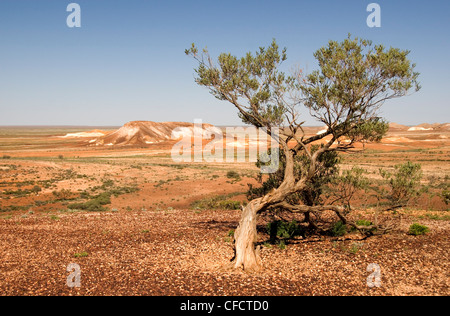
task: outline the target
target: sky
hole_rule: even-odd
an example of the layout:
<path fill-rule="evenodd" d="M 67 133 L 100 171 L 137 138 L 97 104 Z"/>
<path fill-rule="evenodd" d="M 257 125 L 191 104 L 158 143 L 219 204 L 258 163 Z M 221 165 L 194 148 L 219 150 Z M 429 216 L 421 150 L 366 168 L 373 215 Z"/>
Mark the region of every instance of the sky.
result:
<path fill-rule="evenodd" d="M 193 122 L 196 118 L 215 125 L 239 125 L 241 122 L 233 105 L 216 99 L 205 89 L 194 82 L 196 62 L 183 53 L 194 42 L 199 48 L 208 47 L 212 56 L 227 52 L 240 56 L 249 51 L 254 52 L 261 46 L 268 46 L 274 38 L 281 47 L 286 47 L 288 59 L 284 66 L 288 70 L 298 66 L 307 73 L 317 68 L 313 53 L 331 40 L 343 41 L 349 34 L 371 40 L 375 43 L 412 51 L 408 57 L 415 63 L 422 89 L 418 93 L 386 102 L 380 114 L 389 121 L 407 125 L 450 122 L 449 80 L 450 60 L 450 0 L 394 0 L 320 0 L 312 1 L 294 0 L 186 1 L 164 0 L 0 0 L 0 125 L 54 125 L 119 126 L 133 120 Z M 370 28 L 367 24 L 367 6 L 373 2 L 379 4 L 381 11 L 381 27 Z M 81 27 L 69 28 L 66 21 L 71 12 L 66 11 L 68 5 L 73 2 L 80 5 Z M 305 114 L 304 120 L 310 125 L 319 125 Z"/>

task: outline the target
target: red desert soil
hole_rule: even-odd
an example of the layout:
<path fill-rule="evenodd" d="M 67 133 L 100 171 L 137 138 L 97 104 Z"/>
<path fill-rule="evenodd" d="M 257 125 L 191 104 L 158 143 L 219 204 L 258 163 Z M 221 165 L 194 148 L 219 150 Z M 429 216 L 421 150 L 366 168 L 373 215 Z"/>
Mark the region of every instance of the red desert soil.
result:
<path fill-rule="evenodd" d="M 2 258 L 0 265 L 0 294 L 5 295 L 449 295 L 448 223 L 425 222 L 433 233 L 419 237 L 406 235 L 405 230 L 411 219 L 405 218 L 400 230 L 389 235 L 362 240 L 357 236 L 351 236 L 346 240 L 335 241 L 317 237 L 306 240 L 294 240 L 284 251 L 275 247 L 263 247 L 261 252 L 264 268 L 261 273 L 248 275 L 240 272 L 219 271 L 220 265 L 225 265 L 232 256 L 232 250 L 227 233 L 236 226 L 239 218 L 239 211 L 204 211 L 200 213 L 190 210 L 166 210 L 162 211 L 133 211 L 113 213 L 86 213 L 58 215 L 58 219 L 37 215 L 11 220 L 1 220 L 0 247 Z M 81 268 L 81 288 L 70 288 L 65 284 L 69 273 L 65 270 L 70 263 L 78 263 Z M 381 288 L 369 288 L 365 282 L 370 274 L 366 269 L 371 262 L 381 266 Z M 76 254 L 86 253 L 87 257 L 75 258 Z"/>
<path fill-rule="evenodd" d="M 259 274 L 220 270 L 233 256 L 230 233 L 236 228 L 240 217 L 240 210 L 217 210 L 192 208 L 192 202 L 222 195 L 244 202 L 248 183 L 257 184 L 254 178 L 258 171 L 253 163 L 174 163 L 169 157 L 174 141 L 134 146 L 89 146 L 89 141 L 97 138 L 60 138 L 77 130 L 65 132 L 22 132 L 21 137 L 16 136 L 17 130 L 8 131 L 0 139 L 0 190 L 0 277 L 0 295 L 302 295 L 449 295 L 449 230 L 448 209 L 438 197 L 423 199 L 437 210 L 401 209 L 395 216 L 391 213 L 382 216 L 396 219 L 397 227 L 391 234 L 364 239 L 356 233 L 341 237 L 310 236 L 289 241 L 285 249 L 265 243 L 269 238 L 265 231 L 268 218 L 260 218 L 259 231 L 263 269 Z M 442 181 L 450 176 L 448 129 L 408 132 L 408 127 L 395 126 L 381 144 L 366 144 L 367 153 L 344 156 L 344 167 L 356 164 L 374 173 L 381 167 L 388 168 L 408 160 L 421 163 L 426 181 Z M 111 188 L 120 188 L 137 187 L 139 191 L 112 196 L 106 212 L 69 211 L 67 205 L 78 200 L 83 192 L 94 195 Z M 68 288 L 66 281 L 70 273 L 66 269 L 73 262 L 81 267 L 81 288 Z M 368 288 L 367 279 L 372 272 L 366 269 L 371 262 L 381 266 L 381 287 Z M 427 225 L 431 231 L 423 236 L 407 235 L 408 227 L 415 222 Z M 352 215 L 356 218 L 374 219 L 372 210 L 362 210 Z M 227 178 L 227 171 L 239 172 L 241 179 Z M 42 191 L 20 195 L 32 189 L 38 185 Z M 320 131 L 321 127 L 309 129 L 311 135 Z M 67 192 L 62 200 L 58 194 Z M 7 189 L 16 194 L 6 194 Z"/>

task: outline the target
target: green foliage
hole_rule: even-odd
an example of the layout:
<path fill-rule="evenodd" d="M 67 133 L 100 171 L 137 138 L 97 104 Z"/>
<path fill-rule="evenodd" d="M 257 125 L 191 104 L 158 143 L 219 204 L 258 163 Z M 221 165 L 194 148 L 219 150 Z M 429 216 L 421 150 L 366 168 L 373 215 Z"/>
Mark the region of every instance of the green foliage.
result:
<path fill-rule="evenodd" d="M 326 192 L 328 197 L 332 197 L 335 202 L 340 202 L 345 205 L 350 206 L 352 200 L 356 192 L 360 190 L 364 190 L 365 191 L 369 189 L 370 181 L 364 174 L 367 172 L 363 169 L 355 166 L 350 169 L 344 170 L 338 175 L 332 178 Z"/>
<path fill-rule="evenodd" d="M 239 201 L 233 200 L 230 198 L 237 194 L 230 194 L 226 195 L 220 195 L 216 196 L 195 201 L 191 205 L 191 209 L 204 210 L 215 210 L 219 209 L 226 210 L 240 210 L 242 203 Z"/>
<path fill-rule="evenodd" d="M 395 170 L 393 173 L 380 169 L 380 173 L 383 178 L 388 181 L 391 191 L 388 197 L 393 204 L 398 204 L 402 205 L 407 203 L 409 199 L 417 195 L 419 191 L 420 181 L 422 177 L 421 165 L 417 163 L 407 162 L 408 163 L 401 164 L 394 166 Z"/>
<path fill-rule="evenodd" d="M 355 126 L 355 128 L 350 131 L 348 135 L 351 139 L 356 141 L 360 141 L 364 144 L 367 142 L 380 142 L 383 137 L 385 136 L 389 129 L 389 123 L 382 119 L 377 117 L 369 120 L 363 121 Z"/>
<path fill-rule="evenodd" d="M 196 82 L 201 86 L 207 87 L 216 98 L 230 102 L 239 110 L 239 115 L 244 122 L 259 127 L 279 126 L 286 122 L 296 130 L 303 123 L 297 123 L 297 112 L 294 108 L 299 104 L 303 104 L 310 111 L 311 115 L 327 126 L 330 134 L 336 137 L 348 136 L 362 140 L 377 141 L 386 131 L 388 124 L 376 116 L 379 107 L 387 100 L 405 95 L 412 89 L 419 90 L 418 73 L 414 71 L 415 65 L 408 60 L 409 51 L 396 48 L 386 48 L 382 45 L 373 45 L 371 41 L 357 38 L 352 39 L 350 35 L 343 42 L 331 41 L 325 46 L 316 51 L 314 55 L 321 68 L 304 77 L 300 71 L 289 76 L 278 69 L 287 58 L 286 49 L 280 50 L 275 38 L 268 47 L 262 47 L 254 54 L 250 52 L 240 58 L 227 53 L 221 53 L 215 62 L 206 48 L 200 53 L 195 44 L 185 51 L 186 55 L 192 56 L 198 63 Z"/>
<path fill-rule="evenodd" d="M 357 220 L 355 223 L 358 227 L 361 233 L 368 235 L 372 234 L 377 231 L 377 228 L 375 227 L 370 227 L 374 224 L 372 222 L 367 220 L 361 219 L 362 220 Z M 351 227 L 351 231 L 356 231 L 356 229 L 355 227 Z"/>
<path fill-rule="evenodd" d="M 69 199 L 72 194 L 70 190 L 66 189 L 63 189 L 59 191 L 53 191 L 52 193 L 57 200 L 65 200 Z"/>
<path fill-rule="evenodd" d="M 68 209 L 85 210 L 91 212 L 95 212 L 108 211 L 108 208 L 104 207 L 106 205 L 111 204 L 111 195 L 116 197 L 124 194 L 133 193 L 139 190 L 139 188 L 134 186 L 130 187 L 126 186 L 122 187 L 112 187 L 113 183 L 109 181 L 105 181 L 101 187 L 95 187 L 94 190 L 101 189 L 107 189 L 107 191 L 92 196 L 86 192 L 81 192 L 80 197 L 88 200 L 84 202 L 72 203 L 68 205 Z M 53 194 L 59 199 L 69 199 L 70 191 L 64 189 L 60 191 L 54 191 Z"/>
<path fill-rule="evenodd" d="M 133 193 L 139 191 L 139 188 L 135 186 L 125 186 L 123 187 L 116 187 L 108 189 L 108 190 L 106 193 L 114 196 L 117 197 L 124 194 L 128 194 Z"/>
<path fill-rule="evenodd" d="M 322 195 L 325 185 L 331 183 L 338 172 L 338 164 L 340 160 L 337 152 L 331 151 L 323 152 L 318 158 L 317 163 L 317 170 L 315 174 L 308 183 L 306 188 L 300 192 L 292 194 L 288 199 L 289 203 L 297 204 L 302 203 L 309 206 L 318 205 L 322 202 Z M 250 185 L 247 194 L 248 200 L 263 196 L 272 190 L 278 188 L 282 182 L 284 178 L 286 163 L 284 155 L 279 156 L 279 168 L 275 173 L 269 174 L 267 180 L 263 182 L 261 188 L 254 188 Z M 310 161 L 307 155 L 303 151 L 295 157 L 294 173 L 296 180 L 299 180 L 302 176 L 310 167 Z M 313 145 L 311 148 L 312 155 L 324 145 Z M 256 163 L 257 168 L 262 166 L 261 156 Z M 261 174 L 258 179 L 262 182 Z M 270 151 L 267 153 L 270 155 Z"/>
<path fill-rule="evenodd" d="M 2 192 L 2 194 L 8 196 L 10 195 L 16 197 L 24 197 L 30 194 L 37 194 L 42 191 L 42 188 L 41 187 L 37 185 L 30 189 L 21 190 L 23 189 L 14 190 L 10 190 L 8 189 Z"/>
<path fill-rule="evenodd" d="M 37 194 L 38 193 L 42 191 L 42 188 L 39 186 L 37 185 L 33 187 L 30 191 Z"/>
<path fill-rule="evenodd" d="M 79 253 L 75 253 L 74 256 L 76 258 L 80 258 L 87 257 L 89 254 L 86 252 L 83 252 Z"/>
<path fill-rule="evenodd" d="M 425 214 L 425 216 L 419 216 L 419 218 L 421 218 L 428 217 L 426 218 L 434 220 L 449 221 L 450 219 L 450 215 L 438 216 L 440 215 L 430 214 Z"/>
<path fill-rule="evenodd" d="M 234 171 L 228 171 L 226 175 L 227 178 L 229 179 L 233 179 L 237 181 L 241 180 L 241 178 L 238 172 Z"/>
<path fill-rule="evenodd" d="M 373 223 L 367 220 L 357 220 L 355 223 L 356 225 L 361 226 L 369 226 L 373 225 Z"/>
<path fill-rule="evenodd" d="M 351 167 L 353 168 L 347 170 L 343 170 L 342 174 L 339 176 L 335 178 L 335 181 L 346 184 L 348 184 L 357 189 L 366 189 L 369 184 L 369 179 L 363 176 L 366 172 L 365 170 L 359 167 L 355 166 Z"/>
<path fill-rule="evenodd" d="M 217 209 L 232 210 L 240 210 L 241 208 L 241 202 L 233 200 L 222 200 L 224 201 L 219 201 L 213 209 Z"/>
<path fill-rule="evenodd" d="M 329 41 L 328 45 L 317 50 L 314 55 L 320 65 L 320 70 L 316 70 L 306 77 L 306 84 L 300 86 L 306 97 L 305 104 L 313 114 L 317 118 L 328 126 L 338 123 L 350 123 L 355 120 L 373 117 L 380 105 L 387 99 L 403 96 L 412 88 L 419 90 L 420 86 L 417 80 L 419 74 L 414 71 L 415 66 L 407 58 L 409 51 L 393 48 L 387 49 L 382 45 L 373 46 L 371 41 L 356 38 L 351 40 L 350 36 L 342 42 Z M 350 113 L 349 117 L 338 113 Z"/>
<path fill-rule="evenodd" d="M 105 211 L 109 210 L 103 206 L 111 203 L 110 196 L 112 196 L 108 193 L 102 193 L 87 201 L 83 203 L 73 203 L 68 205 L 69 210 L 70 209 L 85 210 L 91 212 L 95 212 Z"/>
<path fill-rule="evenodd" d="M 427 234 L 425 233 L 429 232 L 429 228 L 427 226 L 419 224 L 420 223 L 413 223 L 409 228 L 409 229 L 408 233 L 411 235 L 416 235 L 414 236 L 422 235 Z"/>
<path fill-rule="evenodd" d="M 387 49 L 382 45 L 372 45 L 372 41 L 356 38 L 351 40 L 350 35 L 343 42 L 331 41 L 314 54 L 320 67 L 305 77 L 299 72 L 287 77 L 279 68 L 286 59 L 286 49 L 280 50 L 275 40 L 267 48 L 261 47 L 255 54 L 249 53 L 240 58 L 227 53 L 220 54 L 214 61 L 206 48 L 201 54 L 194 44 L 184 52 L 199 62 L 196 71 L 196 83 L 209 89 L 212 95 L 235 106 L 243 122 L 258 127 L 266 127 L 269 134 L 273 127 L 285 126 L 284 132 L 278 141 L 283 151 L 279 158 L 279 170 L 268 176 L 259 188 L 250 187 L 247 196 L 250 200 L 267 195 L 283 183 L 284 187 L 275 198 L 293 206 L 298 205 L 315 206 L 324 203 L 324 193 L 335 194 L 334 199 L 325 200 L 333 205 L 343 201 L 348 206 L 356 190 L 366 190 L 369 184 L 362 168 L 354 168 L 339 175 L 338 165 L 340 161 L 337 152 L 351 149 L 355 141 L 380 141 L 387 131 L 388 123 L 378 117 L 378 110 L 387 100 L 405 95 L 412 89 L 419 90 L 418 73 L 414 71 L 415 65 L 408 60 L 409 51 L 396 48 Z M 392 201 L 399 202 L 408 199 L 416 190 L 421 177 L 420 166 L 410 165 L 396 166 L 396 173 L 381 173 L 390 184 Z M 303 105 L 314 118 L 326 125 L 327 129 L 325 133 L 308 137 L 303 132 L 298 105 Z M 292 153 L 294 158 L 294 171 L 285 180 L 286 160 Z M 332 229 L 332 233 L 338 236 L 346 233 L 346 225 L 339 221 Z M 330 142 L 320 145 L 313 144 L 327 136 L 331 137 Z M 306 212 L 304 220 L 308 221 L 313 212 Z M 261 156 L 256 165 L 261 168 L 263 160 Z M 269 205 L 265 210 L 278 211 Z M 280 203 L 273 203 L 274 207 L 279 207 Z M 288 142 L 297 143 L 288 147 Z M 343 142 L 344 138 L 351 141 Z"/>
<path fill-rule="evenodd" d="M 445 189 L 444 189 L 441 194 L 441 196 L 443 200 L 446 204 L 446 205 L 450 204 L 450 191 Z"/>
<path fill-rule="evenodd" d="M 194 57 L 199 63 L 199 67 L 195 70 L 197 74 L 196 83 L 202 86 L 208 87 L 213 95 L 220 100 L 226 100 L 237 106 L 239 98 L 247 101 L 247 105 L 240 104 L 238 108 L 240 117 L 244 122 L 258 127 L 280 125 L 283 121 L 286 110 L 284 105 L 279 97 L 288 90 L 292 89 L 294 80 L 278 70 L 279 66 L 286 60 L 286 49 L 280 50 L 275 40 L 267 48 L 261 47 L 255 54 L 248 52 L 244 57 L 239 58 L 228 53 L 219 54 L 216 66 L 213 62 L 206 48 L 200 56 L 196 45 L 192 44 L 191 48 L 185 50 L 186 54 Z"/>
<path fill-rule="evenodd" d="M 103 180 L 103 183 L 101 187 L 104 189 L 110 188 L 110 187 L 114 186 L 114 181 L 110 179 L 106 179 L 108 180 Z"/>
<path fill-rule="evenodd" d="M 363 245 L 359 243 L 352 243 L 349 249 L 347 250 L 352 254 L 356 254 L 361 249 Z"/>
<path fill-rule="evenodd" d="M 345 224 L 341 221 L 339 221 L 335 223 L 331 229 L 331 232 L 332 236 L 338 237 L 343 236 L 347 233 L 347 228 Z"/>
<path fill-rule="evenodd" d="M 267 224 L 267 231 L 269 231 L 271 235 L 275 235 L 280 238 L 286 239 L 290 239 L 295 237 L 304 235 L 305 231 L 304 227 L 297 223 L 298 222 L 294 220 L 290 222 L 280 221 L 274 221 Z"/>

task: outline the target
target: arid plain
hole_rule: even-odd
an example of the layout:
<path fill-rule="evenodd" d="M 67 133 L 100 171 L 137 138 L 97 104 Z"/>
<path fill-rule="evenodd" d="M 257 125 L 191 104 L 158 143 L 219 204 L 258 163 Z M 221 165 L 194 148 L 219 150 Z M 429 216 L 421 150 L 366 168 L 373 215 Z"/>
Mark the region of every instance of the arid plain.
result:
<path fill-rule="evenodd" d="M 449 295 L 449 209 L 441 193 L 450 187 L 450 124 L 423 124 L 414 128 L 391 123 L 390 133 L 379 143 L 366 143 L 364 151 L 342 155 L 342 169 L 357 165 L 367 170 L 370 177 L 377 178 L 379 168 L 393 169 L 394 165 L 410 161 L 421 164 L 423 172 L 422 184 L 426 188 L 413 205 L 380 216 L 392 217 L 397 223 L 395 230 L 385 235 L 364 238 L 355 232 L 342 237 L 313 236 L 293 238 L 283 248 L 267 244 L 268 236 L 265 228 L 269 219 L 261 217 L 259 228 L 263 271 L 257 274 L 221 270 L 233 255 L 231 235 L 240 218 L 240 204 L 245 203 L 249 183 L 258 187 L 258 170 L 253 162 L 228 163 L 174 162 L 170 152 L 177 140 L 160 139 L 146 123 L 133 122 L 121 127 L 0 127 L 0 295 Z M 67 287 L 67 265 L 77 263 L 81 268 L 81 287 Z M 381 286 L 370 288 L 366 281 L 370 273 L 366 269 L 371 262 L 381 266 Z M 419 236 L 408 235 L 408 227 L 417 221 L 429 227 L 429 233 Z M 354 212 L 354 218 L 372 219 L 375 213 L 368 207 Z M 314 134 L 320 131 L 320 127 L 305 128 L 306 133 Z M 168 130 L 180 124 L 166 125 Z"/>

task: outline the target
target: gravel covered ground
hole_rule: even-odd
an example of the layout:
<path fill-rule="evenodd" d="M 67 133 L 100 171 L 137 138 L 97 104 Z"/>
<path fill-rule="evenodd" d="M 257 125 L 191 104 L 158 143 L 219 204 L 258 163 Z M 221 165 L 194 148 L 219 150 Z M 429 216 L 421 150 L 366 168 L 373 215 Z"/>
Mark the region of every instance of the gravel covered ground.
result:
<path fill-rule="evenodd" d="M 449 221 L 431 220 L 421 220 L 431 229 L 429 234 L 422 236 L 410 236 L 405 232 L 415 219 L 404 215 L 399 229 L 388 235 L 372 237 L 364 240 L 358 235 L 350 235 L 343 239 L 314 237 L 293 240 L 284 250 L 274 246 L 263 246 L 261 252 L 264 270 L 257 274 L 248 274 L 237 271 L 223 271 L 218 268 L 228 263 L 233 254 L 229 232 L 237 226 L 240 211 L 196 211 L 192 210 L 122 211 L 116 212 L 91 213 L 81 212 L 45 214 L 41 213 L 0 219 L 0 295 L 151 295 L 178 296 L 231 295 L 241 296 L 354 295 L 449 295 Z M 70 263 L 77 263 L 81 270 L 80 288 L 68 287 L 67 280 L 71 273 L 67 268 Z M 380 266 L 381 286 L 371 288 L 366 284 L 371 272 L 366 269 L 371 262 Z M 269 237 L 261 231 L 260 235 L 261 243 Z"/>

